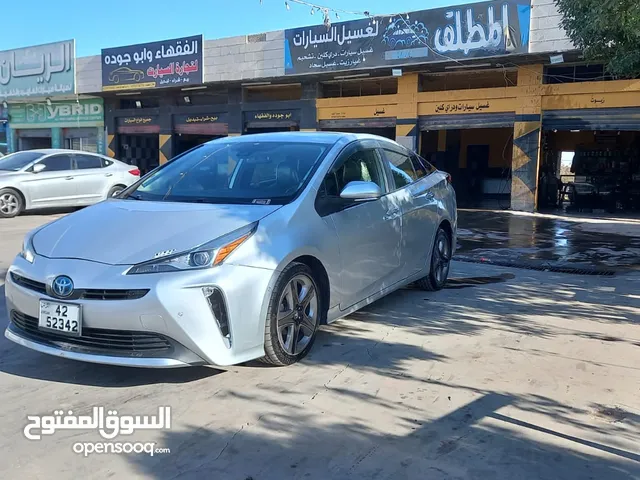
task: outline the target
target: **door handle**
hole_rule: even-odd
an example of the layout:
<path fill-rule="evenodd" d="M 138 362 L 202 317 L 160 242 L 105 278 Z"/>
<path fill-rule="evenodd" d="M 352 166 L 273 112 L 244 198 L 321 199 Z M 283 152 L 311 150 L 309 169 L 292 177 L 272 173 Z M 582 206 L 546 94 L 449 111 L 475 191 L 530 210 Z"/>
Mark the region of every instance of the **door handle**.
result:
<path fill-rule="evenodd" d="M 431 191 L 427 191 L 427 192 L 421 194 L 416 197 L 417 198 L 423 198 L 427 200 L 432 200 L 435 198 L 435 194 Z"/>
<path fill-rule="evenodd" d="M 71 180 L 75 178 L 73 176 L 69 176 L 64 179 L 66 180 Z"/>
<path fill-rule="evenodd" d="M 397 208 L 387 211 L 387 212 L 383 218 L 385 220 L 392 220 L 400 216 L 402 211 L 398 208 Z"/>
<path fill-rule="evenodd" d="M 108 173 L 104 175 L 107 177 L 110 177 L 114 175 L 112 173 Z"/>

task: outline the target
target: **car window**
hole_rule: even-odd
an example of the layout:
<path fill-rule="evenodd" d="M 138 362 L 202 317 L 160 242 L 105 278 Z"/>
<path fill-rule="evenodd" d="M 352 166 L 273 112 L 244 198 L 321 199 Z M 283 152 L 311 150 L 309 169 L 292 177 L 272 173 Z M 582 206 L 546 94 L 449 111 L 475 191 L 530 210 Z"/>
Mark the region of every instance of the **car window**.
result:
<path fill-rule="evenodd" d="M 400 153 L 399 152 L 385 149 L 384 152 L 386 157 L 394 179 L 396 188 L 401 188 L 413 182 L 418 178 L 414 170 L 411 159 L 408 155 Z"/>
<path fill-rule="evenodd" d="M 79 169 L 85 169 L 102 168 L 103 164 L 101 158 L 97 156 L 87 155 L 81 155 L 75 154 L 76 168 Z"/>
<path fill-rule="evenodd" d="M 195 148 L 161 167 L 129 192 L 128 196 L 138 200 L 211 203 L 286 204 L 293 200 L 304 187 L 315 170 L 330 149 L 331 144 L 319 143 L 260 141 L 229 141 L 222 139 Z"/>
<path fill-rule="evenodd" d="M 359 149 L 351 153 L 343 160 L 339 160 L 327 175 L 324 180 L 323 185 L 323 191 L 324 195 L 329 196 L 338 197 L 347 184 L 352 181 L 366 181 L 375 183 L 385 192 L 385 186 L 384 179 L 377 153 L 374 149 Z"/>
<path fill-rule="evenodd" d="M 101 158 L 102 164 L 103 167 L 107 167 L 112 165 L 114 162 L 110 160 L 103 158 Z"/>
<path fill-rule="evenodd" d="M 421 178 L 429 175 L 437 170 L 436 168 L 423 158 L 416 154 L 412 154 L 411 158 L 415 172 L 416 172 L 417 178 Z"/>
<path fill-rule="evenodd" d="M 48 157 L 37 163 L 45 165 L 45 168 L 41 171 L 49 172 L 71 170 L 72 168 L 72 162 L 71 155 L 67 154 L 61 154 Z"/>
<path fill-rule="evenodd" d="M 17 171 L 25 167 L 30 163 L 45 155 L 38 152 L 24 151 L 22 152 L 16 152 L 0 158 L 0 170 Z"/>

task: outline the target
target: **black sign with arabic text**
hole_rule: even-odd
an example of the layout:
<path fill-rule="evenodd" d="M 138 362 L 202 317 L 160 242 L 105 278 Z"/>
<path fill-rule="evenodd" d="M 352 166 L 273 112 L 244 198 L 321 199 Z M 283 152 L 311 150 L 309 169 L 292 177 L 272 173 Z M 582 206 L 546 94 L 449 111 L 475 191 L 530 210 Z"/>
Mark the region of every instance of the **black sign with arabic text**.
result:
<path fill-rule="evenodd" d="M 203 84 L 203 37 L 195 36 L 123 47 L 111 48 L 102 50 L 102 91 L 110 91 L 149 88 L 174 87 L 182 87 Z"/>
<path fill-rule="evenodd" d="M 225 112 L 220 113 L 202 114 L 182 114 L 174 115 L 174 125 L 189 125 L 198 124 L 198 125 L 214 123 L 226 123 L 228 114 Z"/>
<path fill-rule="evenodd" d="M 406 15 L 399 15 L 383 20 L 364 19 L 333 24 L 328 29 L 323 25 L 285 30 L 285 75 L 317 73 L 366 68 L 426 63 L 440 61 L 487 57 L 528 52 L 531 4 L 529 0 L 501 0 L 412 12 Z"/>
<path fill-rule="evenodd" d="M 283 121 L 298 122 L 300 114 L 298 110 L 276 110 L 272 111 L 259 111 L 245 112 L 245 120 L 248 122 L 281 122 Z"/>

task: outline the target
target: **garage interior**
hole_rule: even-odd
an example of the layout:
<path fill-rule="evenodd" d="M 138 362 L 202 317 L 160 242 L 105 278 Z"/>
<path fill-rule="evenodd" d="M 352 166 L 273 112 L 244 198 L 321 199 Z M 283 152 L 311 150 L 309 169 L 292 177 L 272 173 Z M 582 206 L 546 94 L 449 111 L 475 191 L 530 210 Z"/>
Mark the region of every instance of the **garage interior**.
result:
<path fill-rule="evenodd" d="M 505 209 L 510 208 L 511 194 L 511 172 L 513 141 L 513 128 L 480 128 L 433 130 L 425 130 L 421 131 L 420 146 L 421 155 L 439 169 L 451 173 L 452 183 L 456 191 L 459 206 L 466 208 L 482 208 Z"/>
<path fill-rule="evenodd" d="M 543 131 L 539 185 L 538 206 L 539 210 L 560 210 L 568 212 L 606 213 L 611 214 L 640 212 L 640 132 L 617 130 L 572 130 L 566 131 L 553 129 Z"/>

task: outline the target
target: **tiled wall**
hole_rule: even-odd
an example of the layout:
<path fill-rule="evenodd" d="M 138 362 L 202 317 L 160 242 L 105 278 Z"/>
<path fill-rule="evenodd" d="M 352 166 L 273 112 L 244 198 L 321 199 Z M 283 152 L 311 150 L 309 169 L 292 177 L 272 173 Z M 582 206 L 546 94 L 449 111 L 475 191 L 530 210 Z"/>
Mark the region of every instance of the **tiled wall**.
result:
<path fill-rule="evenodd" d="M 205 40 L 204 47 L 205 83 L 211 82 L 260 79 L 284 76 L 284 30 L 255 35 L 247 35 L 215 40 Z"/>
<path fill-rule="evenodd" d="M 536 53 L 560 52 L 574 49 L 573 45 L 567 37 L 565 32 L 559 25 L 561 17 L 553 0 L 532 0 L 531 22 L 530 35 L 530 42 L 529 53 Z"/>

